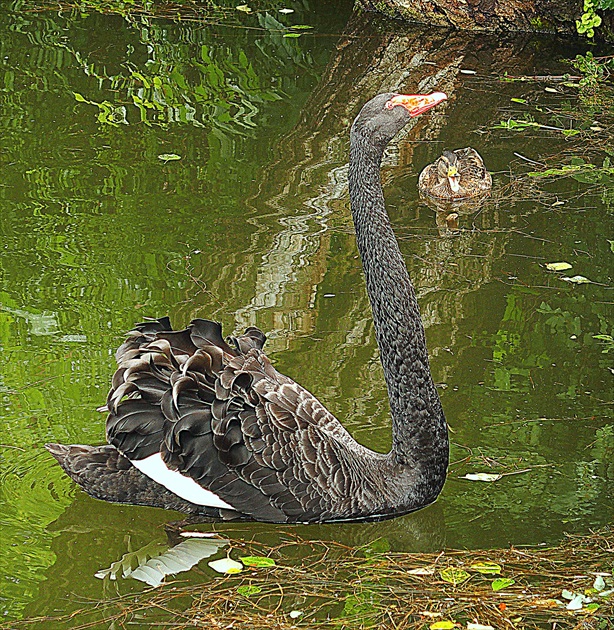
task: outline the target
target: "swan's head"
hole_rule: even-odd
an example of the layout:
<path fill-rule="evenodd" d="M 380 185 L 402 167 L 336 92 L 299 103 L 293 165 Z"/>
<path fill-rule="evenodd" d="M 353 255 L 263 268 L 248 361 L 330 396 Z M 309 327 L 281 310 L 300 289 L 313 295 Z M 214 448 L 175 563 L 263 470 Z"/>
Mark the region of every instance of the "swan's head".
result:
<path fill-rule="evenodd" d="M 438 176 L 442 181 L 447 179 L 450 189 L 455 193 L 459 191 L 460 187 L 460 174 L 458 168 L 458 156 L 454 152 L 445 150 L 437 162 L 437 170 Z"/>
<path fill-rule="evenodd" d="M 378 147 L 382 148 L 387 145 L 394 136 L 413 118 L 427 111 L 448 98 L 445 93 L 435 92 L 428 95 L 407 95 L 391 93 L 380 94 L 366 103 L 352 125 L 352 134 L 356 134 L 369 141 Z"/>

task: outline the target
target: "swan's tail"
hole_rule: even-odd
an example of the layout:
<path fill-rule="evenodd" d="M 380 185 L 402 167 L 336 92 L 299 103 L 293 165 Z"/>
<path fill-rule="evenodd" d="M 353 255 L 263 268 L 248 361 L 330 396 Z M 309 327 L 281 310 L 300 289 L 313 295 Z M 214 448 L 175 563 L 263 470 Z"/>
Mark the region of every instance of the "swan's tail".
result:
<path fill-rule="evenodd" d="M 125 457 L 111 445 L 96 446 L 78 445 L 46 444 L 46 448 L 55 458 L 67 474 L 86 492 L 92 497 L 106 501 L 171 509 L 216 520 L 241 517 L 237 512 L 206 507 L 193 504 L 177 496 L 142 473 Z"/>

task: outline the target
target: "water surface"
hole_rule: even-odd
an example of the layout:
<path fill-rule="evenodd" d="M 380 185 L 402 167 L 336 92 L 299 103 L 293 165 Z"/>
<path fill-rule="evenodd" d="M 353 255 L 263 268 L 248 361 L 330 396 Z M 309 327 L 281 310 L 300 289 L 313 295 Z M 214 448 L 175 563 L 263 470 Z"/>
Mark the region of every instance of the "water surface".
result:
<path fill-rule="evenodd" d="M 29 5 L 17 1 L 0 15 L 0 196 L 2 229 L 0 315 L 2 423 L 0 428 L 1 610 L 6 618 L 67 612 L 84 600 L 103 596 L 105 585 L 93 575 L 132 549 L 167 540 L 163 525 L 181 516 L 154 509 L 106 504 L 87 497 L 68 479 L 42 446 L 47 442 L 102 443 L 105 419 L 94 410 L 104 402 L 114 367 L 113 353 L 127 330 L 145 317 L 169 315 L 178 327 L 197 316 L 218 319 L 228 334 L 256 324 L 269 334 L 268 352 L 278 368 L 314 392 L 365 445 L 384 451 L 390 447 L 390 430 L 386 394 L 350 218 L 346 186 L 348 126 L 362 103 L 380 90 L 446 89 L 451 97 L 446 107 L 420 121 L 388 154 L 383 175 L 389 211 L 420 300 L 432 364 L 451 432 L 453 465 L 440 501 L 419 513 L 383 523 L 286 528 L 259 524 L 216 526 L 228 539 L 276 542 L 287 532 L 359 546 L 382 536 L 398 551 L 438 550 L 444 546 L 477 548 L 557 542 L 567 532 L 584 532 L 612 520 L 614 425 L 611 418 L 611 378 L 604 346 L 593 335 L 608 334 L 612 257 L 608 219 L 614 197 L 612 183 L 594 186 L 568 178 L 522 187 L 518 175 L 532 168 L 514 153 L 539 161 L 579 149 L 567 135 L 539 128 L 524 133 L 491 128 L 502 120 L 530 115 L 553 124 L 549 111 L 582 107 L 574 90 L 555 82 L 503 82 L 503 74 L 559 75 L 571 70 L 561 59 L 572 57 L 582 48 L 549 38 L 478 38 L 429 29 L 402 30 L 396 24 L 347 23 L 351 2 L 331 17 L 321 7 L 296 4 L 296 14 L 269 13 L 222 20 L 217 25 L 26 10 Z M 494 196 L 481 207 L 461 210 L 457 231 L 416 195 L 417 173 L 443 149 L 471 145 L 480 151 L 495 178 Z M 545 263 L 564 260 L 593 283 L 576 285 L 545 269 Z M 462 480 L 467 472 L 504 473 L 495 484 Z M 284 25 L 312 24 L 314 33 L 284 39 Z M 138 582 L 124 583 L 125 590 L 142 588 Z"/>

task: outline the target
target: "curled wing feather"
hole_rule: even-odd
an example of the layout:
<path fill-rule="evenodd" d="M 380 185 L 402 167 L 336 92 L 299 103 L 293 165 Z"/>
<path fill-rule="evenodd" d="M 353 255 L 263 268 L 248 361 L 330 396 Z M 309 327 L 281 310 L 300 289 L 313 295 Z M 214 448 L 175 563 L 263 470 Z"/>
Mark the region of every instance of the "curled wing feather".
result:
<path fill-rule="evenodd" d="M 119 364 L 108 399 L 107 439 L 127 458 L 137 460 L 159 452 L 167 467 L 189 477 L 218 496 L 240 513 L 259 520 L 275 522 L 314 521 L 355 516 L 363 510 L 370 511 L 378 500 L 377 493 L 356 469 L 356 454 L 379 456 L 357 444 L 337 420 L 313 395 L 290 379 L 276 371 L 262 350 L 266 337 L 257 328 L 251 328 L 238 338 L 222 339 L 220 325 L 206 320 L 196 320 L 184 331 L 173 332 L 167 319 L 141 325 L 129 335 L 117 354 Z"/>

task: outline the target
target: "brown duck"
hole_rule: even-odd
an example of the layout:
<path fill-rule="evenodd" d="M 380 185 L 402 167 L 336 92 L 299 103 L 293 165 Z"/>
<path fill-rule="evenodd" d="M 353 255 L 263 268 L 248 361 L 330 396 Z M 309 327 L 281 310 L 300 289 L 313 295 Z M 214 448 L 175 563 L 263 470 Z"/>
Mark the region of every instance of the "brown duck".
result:
<path fill-rule="evenodd" d="M 492 177 L 485 167 L 482 158 L 475 149 L 469 147 L 452 151 L 445 150 L 435 162 L 424 168 L 419 177 L 418 187 L 421 194 L 441 201 L 454 201 L 472 198 L 487 193 L 492 187 Z"/>

